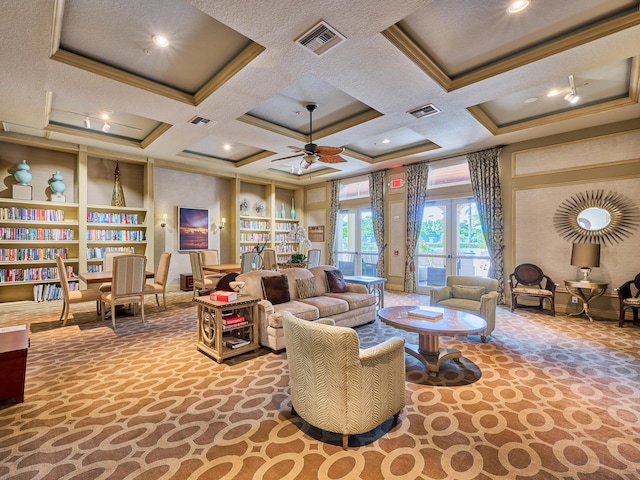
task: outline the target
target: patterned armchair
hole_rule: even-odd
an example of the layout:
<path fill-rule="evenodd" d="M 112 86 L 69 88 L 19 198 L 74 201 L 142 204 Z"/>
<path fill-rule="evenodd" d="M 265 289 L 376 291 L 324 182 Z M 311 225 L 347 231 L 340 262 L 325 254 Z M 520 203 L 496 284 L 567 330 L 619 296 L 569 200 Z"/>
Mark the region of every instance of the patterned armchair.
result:
<path fill-rule="evenodd" d="M 332 319 L 322 319 L 315 321 L 302 320 L 287 312 L 283 312 L 282 319 L 286 341 L 289 367 L 292 411 L 313 426 L 331 432 L 342 434 L 342 445 L 345 450 L 348 445 L 348 435 L 365 433 L 373 429 L 393 415 L 395 422 L 405 405 L 405 375 L 404 338 L 393 337 L 378 345 L 367 349 L 360 350 L 358 336 L 353 328 L 335 326 Z"/>

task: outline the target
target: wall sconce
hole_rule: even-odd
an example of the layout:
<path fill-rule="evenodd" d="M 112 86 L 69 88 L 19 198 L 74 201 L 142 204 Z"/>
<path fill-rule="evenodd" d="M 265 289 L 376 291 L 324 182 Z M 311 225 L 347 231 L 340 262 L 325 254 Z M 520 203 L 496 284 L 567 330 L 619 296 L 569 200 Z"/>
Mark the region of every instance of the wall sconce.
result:
<path fill-rule="evenodd" d="M 162 220 L 160 224 L 160 225 L 163 229 L 166 225 L 168 218 L 168 216 L 165 212 L 162 216 Z"/>
<path fill-rule="evenodd" d="M 226 220 L 226 218 L 222 218 L 219 225 L 216 225 L 214 222 L 212 225 L 212 231 L 214 234 L 221 230 L 225 228 Z"/>

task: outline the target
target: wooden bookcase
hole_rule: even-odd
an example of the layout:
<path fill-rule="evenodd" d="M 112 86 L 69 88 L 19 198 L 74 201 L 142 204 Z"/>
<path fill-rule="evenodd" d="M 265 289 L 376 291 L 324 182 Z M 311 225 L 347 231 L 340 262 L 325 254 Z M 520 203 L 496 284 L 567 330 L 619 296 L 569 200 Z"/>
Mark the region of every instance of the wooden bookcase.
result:
<path fill-rule="evenodd" d="M 0 169 L 6 179 L 5 184 L 10 187 L 0 193 L 0 208 L 4 215 L 0 215 L 0 279 L 0 302 L 34 301 L 34 285 L 58 284 L 55 253 L 65 255 L 65 264 L 71 271 L 70 280 L 77 281 L 78 273 L 100 269 L 102 261 L 96 254 L 103 255 L 105 251 L 115 249 L 147 255 L 149 265 L 154 265 L 153 235 L 147 231 L 149 218 L 153 218 L 152 185 L 152 165 L 145 159 L 101 151 L 99 155 L 84 147 L 17 135 L 3 133 L 0 137 Z M 31 174 L 32 200 L 18 200 L 12 198 L 13 173 L 17 164 L 24 159 L 28 162 Z M 116 162 L 118 160 L 127 207 L 111 207 L 111 201 Z M 62 175 L 66 186 L 64 202 L 52 201 L 49 185 L 51 177 L 58 170 Z M 17 211 L 20 218 L 13 218 Z"/>

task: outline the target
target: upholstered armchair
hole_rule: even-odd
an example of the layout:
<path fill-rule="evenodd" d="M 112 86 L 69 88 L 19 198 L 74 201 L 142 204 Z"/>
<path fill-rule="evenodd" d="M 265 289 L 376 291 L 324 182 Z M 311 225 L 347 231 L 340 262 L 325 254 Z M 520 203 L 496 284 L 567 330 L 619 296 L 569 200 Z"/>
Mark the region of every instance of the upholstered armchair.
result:
<path fill-rule="evenodd" d="M 620 287 L 615 290 L 618 296 L 620 305 L 619 328 L 624 326 L 626 310 L 631 308 L 633 315 L 633 324 L 635 325 L 638 321 L 638 311 L 640 308 L 640 273 L 634 279 L 626 282 Z M 631 290 L 633 285 L 635 293 Z"/>
<path fill-rule="evenodd" d="M 549 313 L 555 317 L 555 290 L 558 285 L 536 265 L 527 263 L 516 266 L 512 274 L 509 275 L 509 280 L 511 292 L 511 312 L 516 308 L 530 307 L 519 303 L 517 299 L 521 296 L 534 298 L 538 299 L 538 308 L 544 309 L 544 299 L 548 300 L 549 306 Z"/>
<path fill-rule="evenodd" d="M 404 338 L 393 337 L 378 345 L 367 349 L 360 349 L 358 335 L 352 328 L 335 326 L 331 318 L 312 321 L 299 319 L 288 312 L 283 312 L 282 319 L 287 348 L 287 356 L 289 367 L 292 411 L 313 426 L 331 432 L 342 434 L 342 445 L 345 450 L 348 446 L 348 434 L 365 434 L 392 416 L 395 422 L 405 405 L 405 373 Z"/>
<path fill-rule="evenodd" d="M 483 318 L 487 324 L 487 328 L 481 336 L 482 342 L 486 342 L 487 338 L 495 328 L 495 319 L 498 296 L 498 281 L 495 279 L 471 276 L 447 276 L 445 286 L 431 288 L 430 297 L 430 305 L 464 311 L 476 314 Z"/>

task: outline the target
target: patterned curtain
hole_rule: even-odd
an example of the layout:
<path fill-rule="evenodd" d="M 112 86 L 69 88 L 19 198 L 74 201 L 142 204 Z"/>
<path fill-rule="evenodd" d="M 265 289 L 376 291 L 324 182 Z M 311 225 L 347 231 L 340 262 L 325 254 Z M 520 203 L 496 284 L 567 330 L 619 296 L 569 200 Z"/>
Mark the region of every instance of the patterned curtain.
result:
<path fill-rule="evenodd" d="M 327 247 L 327 265 L 335 265 L 334 255 L 334 251 L 336 228 L 336 221 L 339 210 L 339 194 L 340 180 L 330 180 L 330 189 L 331 187 L 330 198 L 329 225 L 327 235 L 328 246 Z"/>
<path fill-rule="evenodd" d="M 406 251 L 404 285 L 404 291 L 408 293 L 415 293 L 417 288 L 415 272 L 414 256 L 417 244 L 422 221 L 423 210 L 427 200 L 427 191 L 426 187 L 428 178 L 428 164 L 424 163 L 413 164 L 408 166 L 407 171 L 408 182 L 407 185 L 407 215 L 406 238 Z"/>
<path fill-rule="evenodd" d="M 498 304 L 505 304 L 504 287 L 504 237 L 503 208 L 499 172 L 499 155 L 502 148 L 496 147 L 494 148 L 468 154 L 467 157 L 470 170 L 473 195 L 478 207 L 483 233 L 490 257 L 489 277 L 497 279 L 499 283 L 498 290 L 499 295 Z"/>
<path fill-rule="evenodd" d="M 386 170 L 380 170 L 369 173 L 369 190 L 370 194 L 374 236 L 378 247 L 378 257 L 376 271 L 377 277 L 384 277 L 385 268 L 384 259 L 384 250 L 386 246 L 384 242 L 385 233 L 384 226 L 384 184 L 386 176 Z"/>

